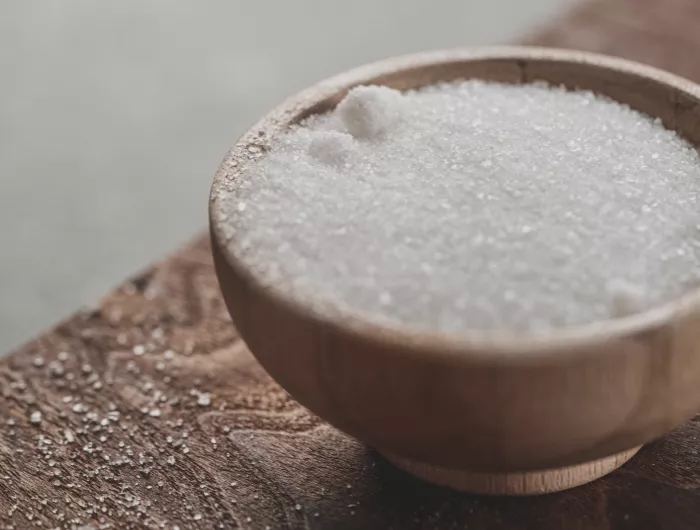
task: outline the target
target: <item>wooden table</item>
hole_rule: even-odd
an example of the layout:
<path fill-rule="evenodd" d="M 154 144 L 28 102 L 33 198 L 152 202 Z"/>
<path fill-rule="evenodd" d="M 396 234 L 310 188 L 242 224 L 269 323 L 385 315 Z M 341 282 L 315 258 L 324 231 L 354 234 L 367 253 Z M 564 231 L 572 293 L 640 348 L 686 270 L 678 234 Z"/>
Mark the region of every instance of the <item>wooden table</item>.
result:
<path fill-rule="evenodd" d="M 236 336 L 219 295 L 205 236 L 110 294 L 94 309 L 81 312 L 2 360 L 0 368 L 0 528 L 256 528 L 381 529 L 454 528 L 519 530 L 700 529 L 700 417 L 647 447 L 621 470 L 592 484 L 563 493 L 534 498 L 488 498 L 463 495 L 422 483 L 392 468 L 373 451 L 339 433 L 302 409 L 268 378 Z M 532 43 L 592 50 L 646 61 L 700 82 L 700 3 L 696 0 L 610 0 L 590 3 L 527 40 Z"/>

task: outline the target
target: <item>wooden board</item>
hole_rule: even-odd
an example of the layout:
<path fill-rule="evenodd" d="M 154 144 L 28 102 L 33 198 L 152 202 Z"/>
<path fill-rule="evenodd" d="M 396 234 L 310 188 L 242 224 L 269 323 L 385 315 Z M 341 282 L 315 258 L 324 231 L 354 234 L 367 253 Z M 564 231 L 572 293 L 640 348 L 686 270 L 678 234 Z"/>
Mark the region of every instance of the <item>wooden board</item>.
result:
<path fill-rule="evenodd" d="M 265 375 L 235 334 L 217 289 L 207 241 L 204 237 L 108 295 L 97 309 L 84 311 L 0 361 L 0 528 L 235 528 L 394 529 L 453 528 L 521 530 L 700 529 L 700 417 L 644 449 L 621 470 L 589 485 L 554 495 L 532 498 L 494 498 L 467 496 L 419 482 L 396 470 L 370 449 L 332 429 L 302 409 Z M 598 51 L 641 60 L 700 81 L 700 29 L 700 3 L 693 0 L 611 0 L 591 3 L 532 37 L 529 42 Z"/>

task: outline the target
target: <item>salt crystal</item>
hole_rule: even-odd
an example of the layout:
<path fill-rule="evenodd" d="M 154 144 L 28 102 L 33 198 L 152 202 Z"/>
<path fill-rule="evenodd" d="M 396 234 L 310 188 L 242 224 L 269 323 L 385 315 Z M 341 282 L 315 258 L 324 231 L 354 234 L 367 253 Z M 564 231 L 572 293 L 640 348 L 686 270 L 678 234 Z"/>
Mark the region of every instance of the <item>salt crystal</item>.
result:
<path fill-rule="evenodd" d="M 48 366 L 49 371 L 52 376 L 59 377 L 63 375 L 64 373 L 64 369 L 63 365 L 59 362 L 55 361 L 51 361 Z"/>
<path fill-rule="evenodd" d="M 316 311 L 344 315 L 360 312 L 374 319 L 438 332 L 459 333 L 467 330 L 538 329 L 580 324 L 641 311 L 679 296 L 700 283 L 700 156 L 688 143 L 658 121 L 602 96 L 539 84 L 509 85 L 472 80 L 431 86 L 404 94 L 384 87 L 356 87 L 331 113 L 312 117 L 290 131 L 243 169 L 241 184 L 226 196 L 222 212 L 233 235 L 228 244 L 261 281 L 283 290 Z"/>
<path fill-rule="evenodd" d="M 199 406 L 206 407 L 210 405 L 211 403 L 211 395 L 208 393 L 202 393 L 198 395 L 197 403 Z"/>
<path fill-rule="evenodd" d="M 69 429 L 66 428 L 64 431 L 64 436 L 66 443 L 73 443 L 75 440 L 73 432 Z"/>

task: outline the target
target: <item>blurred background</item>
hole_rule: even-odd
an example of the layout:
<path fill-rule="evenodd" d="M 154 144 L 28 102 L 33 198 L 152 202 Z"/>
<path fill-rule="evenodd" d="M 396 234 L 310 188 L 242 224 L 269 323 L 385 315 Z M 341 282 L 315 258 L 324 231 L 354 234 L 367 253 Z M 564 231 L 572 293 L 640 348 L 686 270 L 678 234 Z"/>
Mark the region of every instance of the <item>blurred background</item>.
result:
<path fill-rule="evenodd" d="M 87 0 L 0 0 L 0 355 L 85 304 L 92 304 L 111 287 L 177 247 L 206 227 L 207 193 L 212 176 L 223 155 L 247 126 L 285 96 L 319 79 L 370 60 L 418 50 L 512 41 L 571 6 L 576 0 L 290 0 L 208 0 L 121 0 L 114 2 Z"/>

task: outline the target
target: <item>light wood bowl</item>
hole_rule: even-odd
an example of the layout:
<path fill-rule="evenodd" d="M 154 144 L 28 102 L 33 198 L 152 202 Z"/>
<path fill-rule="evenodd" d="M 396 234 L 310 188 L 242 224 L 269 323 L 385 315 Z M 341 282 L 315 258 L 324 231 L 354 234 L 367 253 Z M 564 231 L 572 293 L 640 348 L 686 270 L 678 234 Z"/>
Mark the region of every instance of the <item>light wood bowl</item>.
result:
<path fill-rule="evenodd" d="M 515 84 L 539 80 L 603 94 L 659 119 L 695 145 L 700 145 L 700 88 L 688 81 L 647 66 L 593 54 L 537 48 L 511 47 L 437 52 L 392 59 L 363 67 L 322 82 L 287 100 L 251 128 L 230 151 L 215 177 L 210 203 L 210 227 L 216 269 L 225 301 L 238 331 L 261 364 L 295 399 L 331 424 L 369 444 L 403 469 L 433 482 L 473 492 L 504 494 L 530 494 L 554 491 L 585 483 L 613 470 L 631 457 L 640 445 L 685 422 L 700 409 L 700 291 L 638 315 L 558 330 L 545 337 L 523 334 L 466 332 L 459 336 L 422 333 L 404 327 L 380 325 L 361 313 L 350 317 L 315 313 L 282 290 L 264 286 L 231 250 L 225 235 L 226 213 L 219 200 L 226 194 L 234 193 L 246 163 L 261 156 L 279 134 L 306 116 L 331 110 L 354 84 L 384 84 L 401 90 L 469 77 Z"/>

